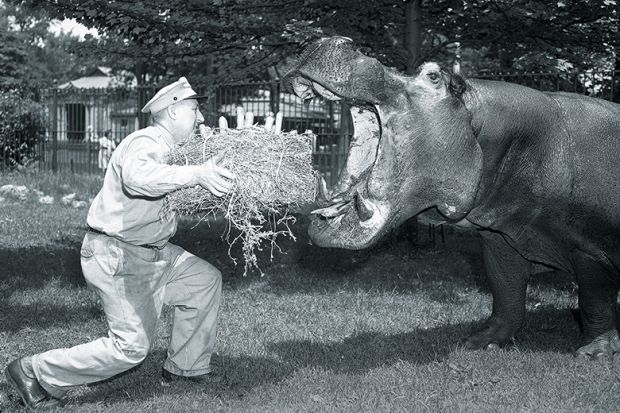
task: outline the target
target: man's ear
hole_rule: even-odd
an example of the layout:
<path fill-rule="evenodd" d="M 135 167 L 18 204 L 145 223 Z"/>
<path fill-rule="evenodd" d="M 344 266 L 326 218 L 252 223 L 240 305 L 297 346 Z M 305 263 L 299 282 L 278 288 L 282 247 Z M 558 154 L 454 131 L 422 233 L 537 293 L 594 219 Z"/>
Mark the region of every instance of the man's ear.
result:
<path fill-rule="evenodd" d="M 177 119 L 177 115 L 175 106 L 177 105 L 172 104 L 166 108 L 168 116 L 172 119 Z"/>

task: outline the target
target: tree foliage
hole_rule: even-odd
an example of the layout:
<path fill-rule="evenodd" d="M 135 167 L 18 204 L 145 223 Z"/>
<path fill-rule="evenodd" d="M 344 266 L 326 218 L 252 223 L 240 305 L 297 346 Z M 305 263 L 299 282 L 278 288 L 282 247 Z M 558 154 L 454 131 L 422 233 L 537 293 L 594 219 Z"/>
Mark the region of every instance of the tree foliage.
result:
<path fill-rule="evenodd" d="M 85 43 L 73 35 L 61 33 L 56 35 L 48 31 L 51 19 L 45 10 L 40 8 L 32 11 L 24 4 L 13 4 L 0 2 L 0 89 L 24 83 L 31 86 L 46 87 L 51 86 L 55 81 L 61 83 L 78 77 L 94 66 L 105 64 L 105 57 L 93 55 L 88 49 L 84 49 Z"/>
<path fill-rule="evenodd" d="M 469 63 L 476 69 L 485 68 L 500 70 L 561 70 L 574 68 L 579 70 L 608 68 L 614 59 L 614 46 L 618 25 L 615 0 L 564 0 L 550 1 L 514 0 L 472 0 L 462 1 L 445 0 L 425 2 L 426 21 L 434 22 L 428 33 L 432 43 L 441 45 L 447 41 L 459 41 L 462 47 L 476 52 L 481 61 Z"/>
<path fill-rule="evenodd" d="M 25 165 L 34 158 L 37 145 L 45 137 L 45 125 L 43 115 L 43 109 L 40 104 L 36 102 L 36 96 L 32 96 L 32 89 L 16 86 L 10 88 L 6 85 L 0 94 L 0 145 L 1 157 L 0 170 L 12 169 L 20 165 Z"/>
<path fill-rule="evenodd" d="M 337 2 L 330 0 L 76 0 L 9 0 L 23 10 L 36 10 L 50 18 L 73 18 L 87 26 L 98 29 L 102 37 L 89 39 L 83 44 L 70 50 L 83 56 L 97 56 L 101 61 L 108 59 L 118 68 L 134 70 L 141 82 L 167 81 L 183 73 L 195 81 L 208 83 L 234 80 L 263 78 L 266 74 L 265 68 L 283 65 L 298 49 L 316 38 L 336 34 L 350 37 L 385 64 L 403 70 L 409 54 L 402 41 L 406 23 L 403 0 L 352 0 Z M 422 0 L 423 43 L 421 60 L 437 60 L 444 63 L 453 61 L 459 43 L 465 69 L 474 72 L 482 69 L 501 70 L 556 70 L 606 68 L 614 63 L 618 24 L 616 0 L 557 0 L 549 2 L 526 0 Z M 22 12 L 24 27 L 35 27 L 37 18 Z"/>

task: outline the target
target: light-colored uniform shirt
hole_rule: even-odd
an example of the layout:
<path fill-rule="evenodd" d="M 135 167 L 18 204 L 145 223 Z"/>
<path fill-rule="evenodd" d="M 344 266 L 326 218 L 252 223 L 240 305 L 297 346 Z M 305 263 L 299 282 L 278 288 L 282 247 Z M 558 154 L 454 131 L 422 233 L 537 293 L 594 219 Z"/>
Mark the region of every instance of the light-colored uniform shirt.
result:
<path fill-rule="evenodd" d="M 169 165 L 162 163 L 163 156 L 174 147 L 174 142 L 168 132 L 154 125 L 137 131 L 126 137 L 118 146 L 111 157 L 101 190 L 94 199 L 90 207 L 87 219 L 88 226 L 131 244 L 163 246 L 175 233 L 177 228 L 177 217 L 175 213 L 163 213 L 165 194 L 180 188 L 195 185 L 194 179 L 196 166 L 183 166 Z"/>

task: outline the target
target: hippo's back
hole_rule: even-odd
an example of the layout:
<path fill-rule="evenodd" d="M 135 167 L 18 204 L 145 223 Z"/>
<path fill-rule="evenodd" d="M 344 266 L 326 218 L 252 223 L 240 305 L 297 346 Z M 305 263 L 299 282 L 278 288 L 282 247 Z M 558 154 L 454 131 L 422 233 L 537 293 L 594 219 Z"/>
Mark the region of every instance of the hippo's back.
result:
<path fill-rule="evenodd" d="M 620 232 L 620 105 L 612 102 L 571 93 L 548 93 L 558 104 L 563 114 L 565 133 L 568 138 L 571 156 L 570 165 L 572 172 L 571 192 L 576 204 L 583 208 L 583 213 L 591 215 L 589 220 L 599 220 L 614 232 Z"/>

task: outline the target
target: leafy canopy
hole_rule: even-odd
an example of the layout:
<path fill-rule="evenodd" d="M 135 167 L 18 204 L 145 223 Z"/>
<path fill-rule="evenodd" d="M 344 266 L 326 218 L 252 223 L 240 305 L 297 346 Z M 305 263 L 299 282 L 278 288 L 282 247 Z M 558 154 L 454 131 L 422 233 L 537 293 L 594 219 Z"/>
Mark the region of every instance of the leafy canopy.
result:
<path fill-rule="evenodd" d="M 50 0 L 9 0 L 23 9 L 37 10 L 51 18 L 73 18 L 87 26 L 97 28 L 102 36 L 97 39 L 89 38 L 78 51 L 110 60 L 117 66 L 135 71 L 141 81 L 168 80 L 182 73 L 206 82 L 260 78 L 265 76 L 265 68 L 282 65 L 302 46 L 319 37 L 337 34 L 351 37 L 384 63 L 402 70 L 407 63 L 408 53 L 403 41 L 403 34 L 409 22 L 405 18 L 405 0 L 352 0 L 337 2 L 329 0 Z M 614 65 L 618 20 L 616 0 L 559 0 L 547 2 L 527 0 L 421 0 L 422 55 L 417 61 L 432 60 L 448 63 L 455 59 L 455 43 L 459 42 L 464 67 L 472 72 L 482 69 L 505 70 L 554 70 L 608 68 Z M 36 24 L 38 14 L 33 14 L 29 24 Z M 23 22 L 29 22 L 24 12 Z"/>

